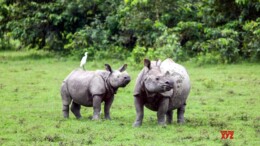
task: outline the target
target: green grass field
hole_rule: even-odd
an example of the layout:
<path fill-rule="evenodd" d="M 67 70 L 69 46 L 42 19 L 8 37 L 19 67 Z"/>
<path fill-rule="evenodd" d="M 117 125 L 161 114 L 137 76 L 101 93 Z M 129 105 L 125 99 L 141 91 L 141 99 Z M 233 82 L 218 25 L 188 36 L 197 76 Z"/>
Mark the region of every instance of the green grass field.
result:
<path fill-rule="evenodd" d="M 165 127 L 157 126 L 156 113 L 145 109 L 145 115 L 142 128 L 132 128 L 132 124 L 135 119 L 135 112 L 132 93 L 139 69 L 130 65 L 127 71 L 131 76 L 132 80 L 126 88 L 120 89 L 116 95 L 111 111 L 111 121 L 104 120 L 102 115 L 102 120 L 96 121 L 91 120 L 93 109 L 83 107 L 81 111 L 83 118 L 78 121 L 71 112 L 69 119 L 63 119 L 60 92 L 60 86 L 63 80 L 71 71 L 79 66 L 79 61 L 74 61 L 64 58 L 57 58 L 47 53 L 25 52 L 0 52 L 0 97 L 1 101 L 0 110 L 0 145 L 69 145 L 106 145 L 110 146 L 123 145 L 141 146 L 145 145 L 152 146 L 181 145 L 188 145 L 209 146 L 213 145 L 256 146 L 260 146 L 260 64 L 211 65 L 199 66 L 192 63 L 184 63 L 190 75 L 192 86 L 191 93 L 188 99 L 185 113 L 186 123 L 182 125 L 176 124 L 176 114 L 174 114 L 174 123 Z M 87 68 L 92 70 L 103 69 L 105 63 L 109 63 L 114 69 L 120 67 L 124 62 L 116 60 L 103 60 L 87 62 Z M 222 140 L 220 130 L 234 130 L 234 139 Z"/>

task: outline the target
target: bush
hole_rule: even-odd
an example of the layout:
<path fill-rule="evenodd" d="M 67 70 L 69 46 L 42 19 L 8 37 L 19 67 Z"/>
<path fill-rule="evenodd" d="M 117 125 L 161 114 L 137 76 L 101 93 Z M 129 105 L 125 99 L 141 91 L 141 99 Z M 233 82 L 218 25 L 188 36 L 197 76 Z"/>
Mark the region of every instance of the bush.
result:
<path fill-rule="evenodd" d="M 132 56 L 131 56 L 136 63 L 141 63 L 141 62 L 144 58 L 146 54 L 146 48 L 145 47 L 141 47 L 138 45 L 133 49 L 132 54 Z"/>
<path fill-rule="evenodd" d="M 182 60 L 182 61 L 187 59 L 187 53 L 183 49 L 180 44 L 179 42 L 179 38 L 176 34 L 173 29 L 166 29 L 162 35 L 156 39 L 155 45 L 156 49 L 154 49 L 154 56 L 161 59 L 172 58 L 176 61 L 178 61 Z"/>
<path fill-rule="evenodd" d="M 212 53 L 199 53 L 198 56 L 194 57 L 196 58 L 190 59 L 195 62 L 199 65 L 208 64 L 216 64 L 221 63 L 221 58 L 220 53 L 214 52 Z"/>
<path fill-rule="evenodd" d="M 108 48 L 98 51 L 97 51 L 94 53 L 92 54 L 95 55 L 94 58 L 97 59 L 97 60 L 106 58 L 111 59 L 117 59 L 121 60 L 126 59 L 129 55 L 130 57 L 130 52 L 123 48 L 118 46 L 114 46 L 110 45 L 112 46 L 108 46 Z"/>
<path fill-rule="evenodd" d="M 260 19 L 259 17 L 256 21 L 252 21 L 248 22 L 243 25 L 243 30 L 245 30 L 245 32 L 243 34 L 243 45 L 242 50 L 244 57 L 249 58 L 251 58 L 251 60 L 260 60 L 260 40 Z"/>
<path fill-rule="evenodd" d="M 13 50 L 20 49 L 20 41 L 16 40 L 13 39 L 11 33 L 6 33 L 8 34 L 3 34 L 2 38 L 1 36 L 0 39 L 0 50 Z"/>
<path fill-rule="evenodd" d="M 226 63 L 230 63 L 238 61 L 239 57 L 239 36 L 237 31 L 230 29 L 225 29 L 221 30 L 221 28 L 216 28 L 214 29 L 210 28 L 206 28 L 204 29 L 206 40 L 202 42 L 197 42 L 193 45 L 192 50 L 197 50 L 198 54 L 198 58 L 201 58 L 203 54 L 207 54 L 209 55 L 204 57 L 208 59 L 211 55 L 208 54 L 213 54 L 219 56 L 218 58 L 219 58 L 218 62 Z"/>
<path fill-rule="evenodd" d="M 184 22 L 180 21 L 174 29 L 175 31 L 178 35 L 180 44 L 182 46 L 182 50 L 183 56 L 181 57 L 192 57 L 198 55 L 196 54 L 200 52 L 201 51 L 193 49 L 193 45 L 197 42 L 201 42 L 204 40 L 203 33 L 203 25 L 202 23 L 190 21 Z"/>
<path fill-rule="evenodd" d="M 105 53 L 111 48 L 113 48 L 113 46 L 109 44 L 108 43 L 107 38 L 108 40 L 108 32 L 104 30 L 100 29 L 96 29 L 88 26 L 85 26 L 84 29 L 80 29 L 80 30 L 72 34 L 73 33 L 68 33 L 66 36 L 66 40 L 67 42 L 64 47 L 64 48 L 68 54 L 71 54 L 75 56 L 81 57 L 84 52 L 88 51 L 90 56 L 93 56 L 89 58 L 92 59 L 93 59 L 95 55 L 97 58 L 101 58 L 109 56 L 108 53 Z M 113 53 L 120 52 L 116 50 L 114 50 L 116 49 L 110 51 L 116 51 Z"/>

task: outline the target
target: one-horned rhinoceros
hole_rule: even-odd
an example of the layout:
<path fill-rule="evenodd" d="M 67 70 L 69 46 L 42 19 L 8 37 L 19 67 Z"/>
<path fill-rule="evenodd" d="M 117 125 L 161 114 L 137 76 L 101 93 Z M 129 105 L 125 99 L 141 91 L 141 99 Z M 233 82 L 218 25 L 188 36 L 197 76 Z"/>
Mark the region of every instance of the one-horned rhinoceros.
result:
<path fill-rule="evenodd" d="M 153 111 L 157 111 L 157 116 L 158 124 L 165 125 L 165 114 L 167 118 L 167 124 L 172 122 L 173 109 L 177 109 L 177 123 L 184 123 L 184 116 L 186 101 L 190 91 L 190 81 L 186 69 L 182 66 L 169 59 L 164 60 L 163 62 L 159 61 L 151 61 L 145 58 L 144 63 L 144 67 L 138 76 L 135 87 L 134 94 L 136 113 L 136 119 L 133 125 L 134 127 L 141 126 L 144 114 L 144 106 Z"/>
<path fill-rule="evenodd" d="M 80 109 L 81 105 L 88 107 L 93 107 L 93 111 L 94 109 L 92 120 L 96 120 L 100 118 L 101 104 L 104 100 L 104 109 L 105 119 L 110 119 L 110 108 L 114 99 L 114 95 L 119 87 L 124 87 L 131 81 L 130 77 L 126 71 L 127 65 L 124 65 L 118 70 L 113 71 L 109 65 L 105 63 L 106 71 L 85 71 L 81 69 L 77 69 L 71 72 L 65 79 L 62 84 L 61 88 L 61 92 L 63 108 L 63 114 L 65 118 L 69 118 L 69 106 L 72 101 L 71 109 L 72 113 L 77 117 L 75 118 L 81 118 Z"/>

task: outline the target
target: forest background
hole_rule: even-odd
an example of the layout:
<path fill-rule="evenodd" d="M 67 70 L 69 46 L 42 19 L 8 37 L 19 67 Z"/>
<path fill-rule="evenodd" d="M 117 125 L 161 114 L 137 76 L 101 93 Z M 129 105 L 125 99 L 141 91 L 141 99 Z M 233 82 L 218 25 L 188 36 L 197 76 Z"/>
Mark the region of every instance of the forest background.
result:
<path fill-rule="evenodd" d="M 86 50 L 89 52 L 89 59 L 102 59 L 106 58 L 127 59 L 130 61 L 139 63 L 145 57 L 152 59 L 158 58 L 163 59 L 168 57 L 172 58 L 176 61 L 186 61 L 191 60 L 201 64 L 232 63 L 244 61 L 255 62 L 260 60 L 260 0 L 156 0 L 63 0 L 0 0 L 0 50 L 44 50 L 66 56 L 72 56 L 77 59 L 81 58 Z"/>

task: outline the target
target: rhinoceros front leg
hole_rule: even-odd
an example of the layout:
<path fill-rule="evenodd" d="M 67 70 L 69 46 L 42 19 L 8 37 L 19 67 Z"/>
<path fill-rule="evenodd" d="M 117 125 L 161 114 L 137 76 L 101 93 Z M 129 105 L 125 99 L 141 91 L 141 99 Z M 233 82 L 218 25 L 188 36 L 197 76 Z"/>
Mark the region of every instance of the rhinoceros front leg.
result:
<path fill-rule="evenodd" d="M 184 117 L 186 103 L 186 101 L 181 107 L 177 109 L 177 122 L 180 123 L 184 123 L 185 122 Z"/>
<path fill-rule="evenodd" d="M 136 111 L 136 119 L 133 125 L 133 127 L 137 127 L 142 125 L 142 122 L 144 114 L 144 104 L 143 99 L 142 99 L 139 97 L 135 96 L 134 99 Z"/>
<path fill-rule="evenodd" d="M 166 120 L 167 124 L 171 124 L 172 123 L 173 115 L 173 110 L 169 110 L 168 112 L 167 110 L 166 116 Z"/>
<path fill-rule="evenodd" d="M 112 96 L 112 97 L 105 101 L 104 110 L 105 115 L 105 119 L 110 120 L 111 120 L 110 115 L 110 109 L 114 99 L 114 96 Z"/>
<path fill-rule="evenodd" d="M 80 110 L 81 106 L 73 101 L 71 106 L 71 110 L 77 119 L 81 118 Z"/>
<path fill-rule="evenodd" d="M 165 125 L 165 116 L 168 109 L 169 99 L 170 98 L 164 98 L 160 103 L 157 113 L 158 124 L 161 125 Z"/>
<path fill-rule="evenodd" d="M 93 111 L 94 109 L 92 120 L 98 120 L 100 116 L 101 107 L 102 97 L 101 96 L 95 95 L 93 98 Z"/>

